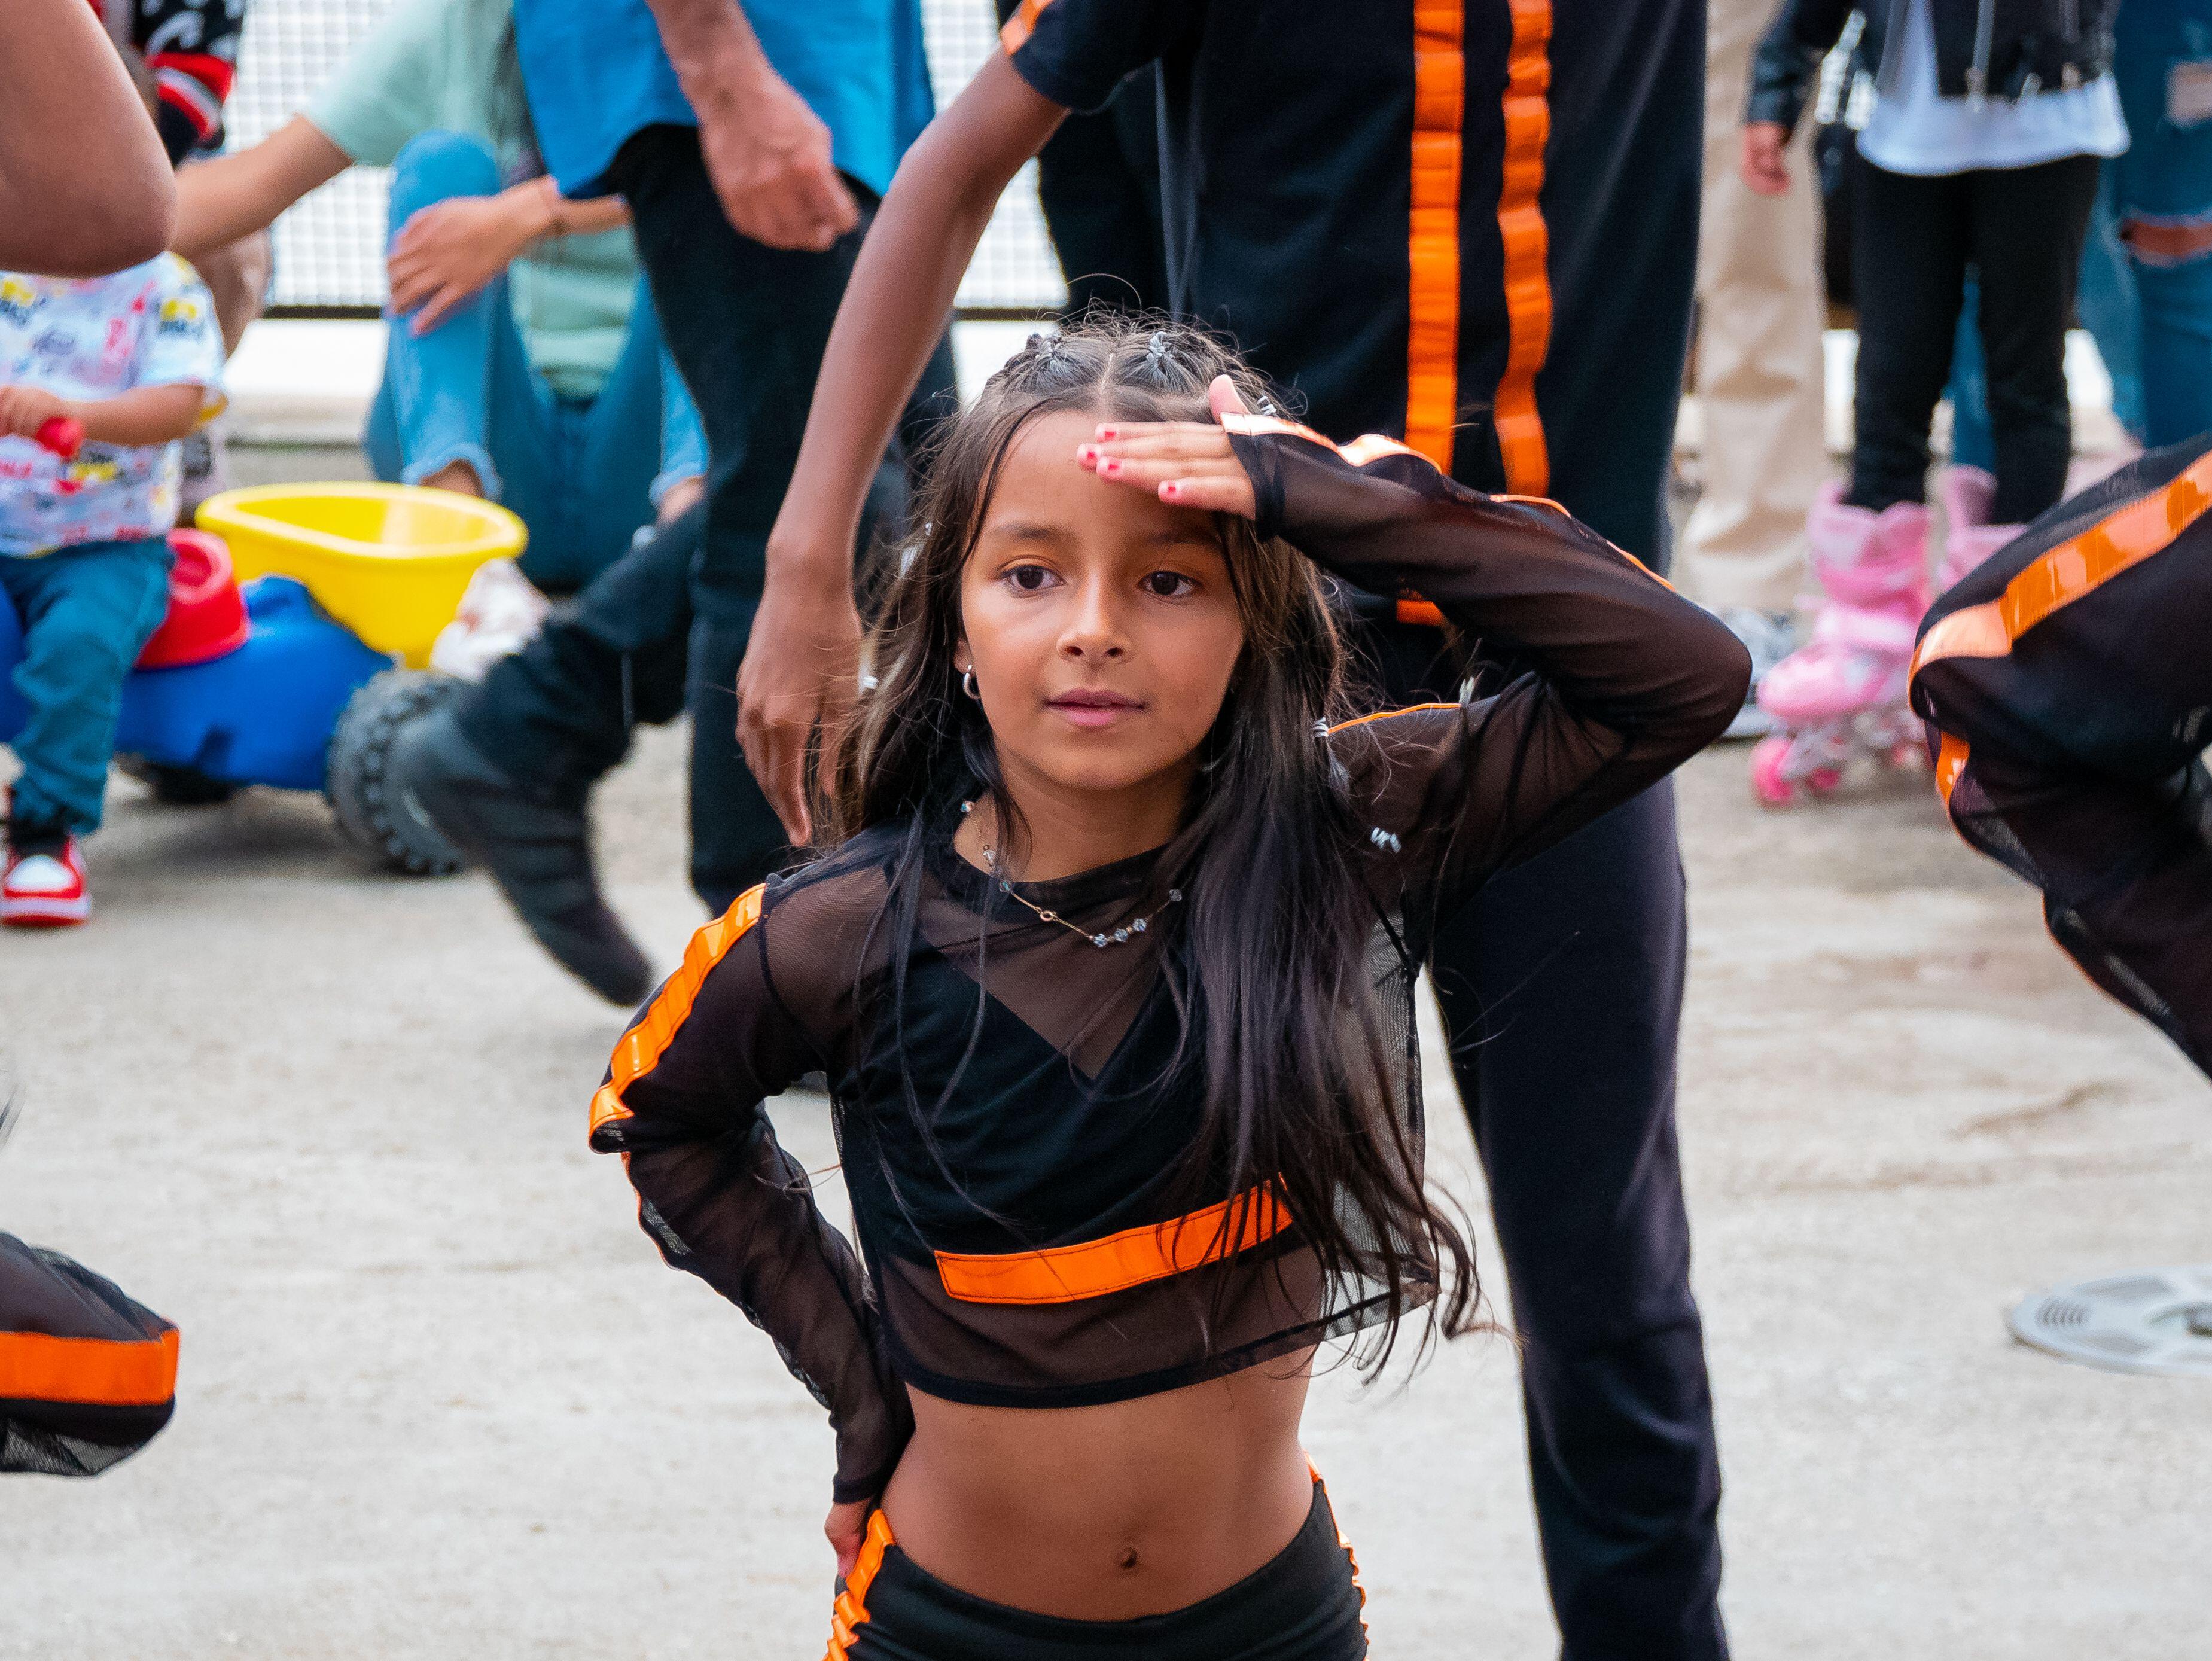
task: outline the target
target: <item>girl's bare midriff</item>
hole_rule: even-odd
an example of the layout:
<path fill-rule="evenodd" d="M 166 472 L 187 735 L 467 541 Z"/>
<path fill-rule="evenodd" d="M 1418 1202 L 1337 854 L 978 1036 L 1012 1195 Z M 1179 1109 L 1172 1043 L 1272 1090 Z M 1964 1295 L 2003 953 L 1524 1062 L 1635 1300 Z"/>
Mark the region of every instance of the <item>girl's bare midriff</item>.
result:
<path fill-rule="evenodd" d="M 899 1545 L 921 1569 L 955 1588 L 1009 1606 L 1070 1619 L 1120 1621 L 1182 1609 L 1224 1590 L 1266 1564 L 1295 1538 L 1312 1505 L 1311 1477 L 1297 1433 L 1308 1383 L 1306 1358 L 1291 1357 L 1182 1390 L 1112 1404 L 1048 1411 L 972 1407 L 911 1392 L 916 1427 L 882 1503 Z"/>

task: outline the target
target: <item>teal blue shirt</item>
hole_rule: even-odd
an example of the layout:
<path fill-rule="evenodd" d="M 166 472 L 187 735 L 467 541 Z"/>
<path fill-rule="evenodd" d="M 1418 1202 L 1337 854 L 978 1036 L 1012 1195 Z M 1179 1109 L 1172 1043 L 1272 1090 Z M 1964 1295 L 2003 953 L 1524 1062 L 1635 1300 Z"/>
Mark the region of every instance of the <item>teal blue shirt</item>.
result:
<path fill-rule="evenodd" d="M 564 192 L 574 198 L 607 193 L 604 175 L 623 142 L 643 127 L 659 124 L 696 125 L 645 0 L 515 0 L 517 45 L 543 159 Z M 924 55 L 919 0 L 744 0 L 744 11 L 770 64 L 830 128 L 836 167 L 879 195 L 886 190 L 899 158 L 934 113 Z"/>

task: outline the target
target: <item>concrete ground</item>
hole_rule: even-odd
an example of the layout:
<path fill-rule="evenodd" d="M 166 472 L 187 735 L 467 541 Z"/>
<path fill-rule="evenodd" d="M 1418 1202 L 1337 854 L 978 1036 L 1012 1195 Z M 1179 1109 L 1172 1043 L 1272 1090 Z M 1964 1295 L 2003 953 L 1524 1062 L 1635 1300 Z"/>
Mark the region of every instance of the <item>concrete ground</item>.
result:
<path fill-rule="evenodd" d="M 827 1630 L 829 1440 L 818 1412 L 744 1320 L 650 1250 L 617 1165 L 584 1149 L 585 1104 L 622 1022 L 538 956 L 481 877 L 416 881 L 368 873 L 340 848 L 319 798 L 257 790 L 222 808 L 168 809 L 124 781 L 90 856 L 100 915 L 81 932 L 0 938 L 0 1055 L 21 1079 L 28 1110 L 0 1160 L 0 1227 L 82 1256 L 183 1328 L 178 1416 L 145 1453 L 94 1482 L 15 1478 L 0 1501 L 0 1658 L 188 1661 L 209 1658 L 794 1658 L 818 1653 Z M 1884 776 L 1820 807 L 1771 816 L 1752 805 L 1741 747 L 1701 757 L 1681 778 L 1696 934 L 1681 1072 L 1682 1133 L 1726 1471 L 1727 1614 L 1742 1658 L 2202 1658 L 2212 1504 L 2212 1398 L 2201 1383 L 2124 1378 L 2064 1365 L 2010 1342 L 2002 1313 L 2023 1292 L 2102 1270 L 2212 1259 L 2212 1092 L 2159 1038 L 2097 995 L 2043 935 L 2033 897 L 1953 840 L 1923 778 Z M 1494 1339 L 1464 1341 L 1364 1393 L 1340 1374 L 1317 1390 L 1309 1438 L 1365 1570 L 1377 1656 L 1547 1657 L 1555 1646 L 1530 1522 L 1513 1354 Z M 683 881 L 680 734 L 648 733 L 601 801 L 602 846 L 614 898 L 665 964 L 700 918 Z M 1436 1171 L 1477 1198 L 1468 1142 L 1431 1044 Z M 794 1095 L 775 1104 L 780 1130 L 810 1166 L 833 1161 L 823 1103 Z"/>

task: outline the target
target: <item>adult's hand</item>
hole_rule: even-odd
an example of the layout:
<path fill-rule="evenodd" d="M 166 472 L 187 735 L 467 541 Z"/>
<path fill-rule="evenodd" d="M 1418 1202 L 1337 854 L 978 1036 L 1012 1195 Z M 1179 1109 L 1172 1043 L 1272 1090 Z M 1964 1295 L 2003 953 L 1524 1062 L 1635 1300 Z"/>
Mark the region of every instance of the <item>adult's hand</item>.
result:
<path fill-rule="evenodd" d="M 825 251 L 859 224 L 858 206 L 835 168 L 830 131 L 790 86 L 763 61 L 740 68 L 732 67 L 716 77 L 706 98 L 694 97 L 705 165 L 726 216 L 738 232 L 768 246 L 785 250 Z"/>
<path fill-rule="evenodd" d="M 512 191 L 491 197 L 455 197 L 433 204 L 411 215 L 394 240 L 386 263 L 392 312 L 397 316 L 410 315 L 410 333 L 425 335 L 495 279 L 545 229 L 544 216 L 530 194 Z"/>
<path fill-rule="evenodd" d="M 841 720 L 856 690 L 861 626 L 850 590 L 848 554 L 844 558 L 781 562 L 772 557 L 738 681 L 738 737 L 752 773 L 793 843 L 805 844 L 812 830 L 806 800 L 806 754 L 815 731 Z"/>
<path fill-rule="evenodd" d="M 1743 129 L 1741 173 L 1747 186 L 1756 193 L 1766 196 L 1780 196 L 1790 187 L 1790 175 L 1784 155 L 1790 133 L 1779 123 L 1752 122 Z"/>

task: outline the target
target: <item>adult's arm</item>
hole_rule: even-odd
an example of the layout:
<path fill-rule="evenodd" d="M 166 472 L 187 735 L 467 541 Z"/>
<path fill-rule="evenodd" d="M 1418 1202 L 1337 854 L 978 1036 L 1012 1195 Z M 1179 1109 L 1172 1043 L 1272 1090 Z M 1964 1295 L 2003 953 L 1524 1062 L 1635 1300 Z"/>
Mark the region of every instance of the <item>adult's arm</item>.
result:
<path fill-rule="evenodd" d="M 83 0 L 19 0 L 9 10 L 6 48 L 0 52 L 0 268 L 67 277 L 90 277 L 124 269 L 154 257 L 167 245 L 177 209 L 171 166 L 146 108 L 105 30 Z"/>
<path fill-rule="evenodd" d="M 858 207 L 836 171 L 830 129 L 769 64 L 738 0 L 647 0 L 680 85 L 698 119 L 702 148 L 709 176 L 731 224 L 743 234 L 776 248 L 824 251 L 858 224 Z"/>
<path fill-rule="evenodd" d="M 868 483 L 910 392 L 946 324 L 957 290 L 999 198 L 1018 168 L 1041 149 L 1067 111 L 1034 91 L 1003 55 L 994 54 L 957 99 L 925 131 L 905 157 L 863 245 L 829 341 L 791 484 L 768 543 L 763 597 L 738 678 L 738 735 L 753 772 L 793 842 L 805 842 L 810 830 L 805 794 L 805 749 L 828 703 L 853 681 L 860 630 L 851 591 L 854 542 Z"/>
<path fill-rule="evenodd" d="M 177 174 L 179 211 L 171 247 L 189 259 L 270 226 L 277 216 L 313 190 L 335 178 L 353 164 L 348 154 L 304 116 L 295 116 L 257 143 L 237 153 L 185 165 Z"/>

